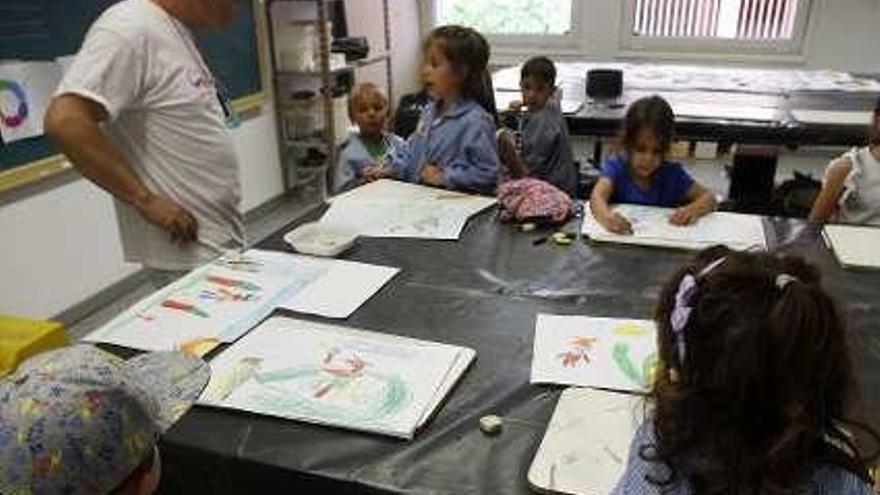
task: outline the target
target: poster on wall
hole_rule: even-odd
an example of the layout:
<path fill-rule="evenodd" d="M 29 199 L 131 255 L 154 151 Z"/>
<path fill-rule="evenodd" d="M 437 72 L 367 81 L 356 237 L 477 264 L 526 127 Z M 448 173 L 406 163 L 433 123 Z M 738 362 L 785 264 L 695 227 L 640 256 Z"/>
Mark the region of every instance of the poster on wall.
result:
<path fill-rule="evenodd" d="M 60 81 L 62 72 L 60 67 L 55 61 L 50 62 L 0 62 L 0 134 L 4 143 L 10 143 L 43 135 L 43 119 L 52 96 Z"/>

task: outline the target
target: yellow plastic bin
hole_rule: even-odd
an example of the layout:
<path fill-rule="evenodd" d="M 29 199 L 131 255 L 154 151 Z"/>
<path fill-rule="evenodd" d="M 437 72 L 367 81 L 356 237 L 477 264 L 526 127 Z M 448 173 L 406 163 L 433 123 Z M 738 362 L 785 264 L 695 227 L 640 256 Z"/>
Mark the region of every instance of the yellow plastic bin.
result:
<path fill-rule="evenodd" d="M 0 378 L 12 373 L 20 363 L 32 356 L 42 352 L 65 346 L 69 343 L 63 324 L 52 321 L 39 321 L 4 315 L 0 315 Z"/>

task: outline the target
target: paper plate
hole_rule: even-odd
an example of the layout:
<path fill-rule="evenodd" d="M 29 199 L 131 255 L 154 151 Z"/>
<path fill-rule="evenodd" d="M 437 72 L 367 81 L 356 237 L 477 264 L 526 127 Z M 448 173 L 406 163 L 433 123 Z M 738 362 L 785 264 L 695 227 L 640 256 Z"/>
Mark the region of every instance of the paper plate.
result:
<path fill-rule="evenodd" d="M 335 257 L 353 246 L 358 236 L 355 232 L 342 227 L 325 224 L 318 222 L 313 222 L 302 225 L 284 236 L 284 241 L 300 253 L 325 257 Z"/>

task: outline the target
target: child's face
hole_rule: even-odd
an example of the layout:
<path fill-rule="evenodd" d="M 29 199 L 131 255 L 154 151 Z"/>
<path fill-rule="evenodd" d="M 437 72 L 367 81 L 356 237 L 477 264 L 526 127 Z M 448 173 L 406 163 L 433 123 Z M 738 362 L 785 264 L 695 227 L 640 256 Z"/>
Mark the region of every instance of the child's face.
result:
<path fill-rule="evenodd" d="M 431 42 L 427 50 L 425 61 L 422 72 L 423 79 L 427 90 L 429 94 L 432 98 L 443 100 L 455 99 L 459 97 L 461 90 L 462 82 L 450 62 L 446 57 L 436 42 Z"/>
<path fill-rule="evenodd" d="M 381 136 L 385 128 L 388 115 L 388 107 L 382 96 L 374 92 L 367 92 L 352 102 L 352 119 L 359 128 L 361 135 L 368 137 L 376 137 Z"/>
<path fill-rule="evenodd" d="M 554 87 L 548 84 L 539 78 L 533 76 L 529 76 L 522 79 L 520 85 L 523 103 L 527 106 L 529 111 L 537 111 L 544 107 L 555 91 Z"/>
<path fill-rule="evenodd" d="M 642 179 L 650 179 L 663 163 L 665 152 L 660 142 L 655 134 L 648 129 L 643 129 L 638 134 L 637 138 L 629 151 L 629 161 L 632 174 L 636 177 Z"/>

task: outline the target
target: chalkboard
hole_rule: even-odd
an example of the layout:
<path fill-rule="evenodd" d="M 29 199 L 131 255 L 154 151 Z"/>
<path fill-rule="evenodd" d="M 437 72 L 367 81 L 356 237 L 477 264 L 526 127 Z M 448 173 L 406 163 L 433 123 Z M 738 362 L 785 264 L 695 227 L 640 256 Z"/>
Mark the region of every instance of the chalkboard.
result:
<path fill-rule="evenodd" d="M 105 9 L 119 0 L 1 0 L 0 5 L 0 60 L 53 60 L 60 56 L 71 55 L 77 52 L 90 25 Z M 240 109 L 248 103 L 258 104 L 262 102 L 264 87 L 262 80 L 260 42 L 257 30 L 256 15 L 258 7 L 255 0 L 242 5 L 233 24 L 221 31 L 198 34 L 200 46 L 213 73 L 228 89 Z M 58 156 L 58 151 L 48 138 L 42 137 L 0 145 L 0 192 L 63 170 L 63 161 Z"/>

